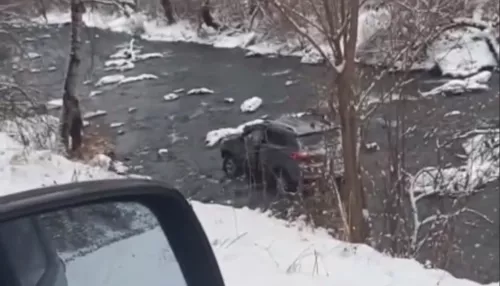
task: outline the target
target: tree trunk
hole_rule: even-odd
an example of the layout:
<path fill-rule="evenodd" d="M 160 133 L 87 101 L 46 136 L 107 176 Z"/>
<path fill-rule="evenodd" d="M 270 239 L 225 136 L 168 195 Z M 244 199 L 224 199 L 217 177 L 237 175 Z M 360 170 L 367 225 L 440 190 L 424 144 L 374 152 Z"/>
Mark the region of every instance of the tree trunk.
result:
<path fill-rule="evenodd" d="M 166 17 L 167 21 L 168 24 L 170 25 L 175 23 L 175 19 L 173 15 L 173 8 L 171 2 L 171 0 L 161 0 L 161 3 L 164 10 L 164 16 Z"/>
<path fill-rule="evenodd" d="M 352 0 L 348 2 L 350 6 L 348 10 L 353 20 L 349 20 L 349 30 L 347 34 L 347 38 L 344 42 L 344 67 L 340 73 L 335 77 L 336 84 L 342 137 L 342 144 L 344 161 L 345 191 L 347 194 L 345 204 L 349 229 L 349 241 L 357 243 L 365 243 L 369 235 L 367 222 L 365 219 L 363 213 L 366 206 L 365 193 L 362 185 L 360 173 L 360 167 L 357 149 L 359 128 L 357 122 L 357 116 L 355 108 L 356 102 L 355 93 L 352 86 L 355 84 L 356 73 L 354 60 L 355 55 L 357 32 L 357 24 L 359 4 L 357 0 Z"/>
<path fill-rule="evenodd" d="M 83 122 L 79 105 L 79 101 L 76 94 L 79 77 L 79 72 L 80 58 L 79 54 L 81 49 L 80 32 L 82 25 L 83 27 L 82 14 L 86 11 L 82 0 L 71 0 L 71 29 L 70 56 L 67 74 L 65 79 L 63 95 L 63 106 L 60 130 L 62 141 L 66 150 L 74 155 L 80 149 L 82 142 L 82 134 Z M 71 149 L 69 145 L 69 137 L 71 137 Z"/>

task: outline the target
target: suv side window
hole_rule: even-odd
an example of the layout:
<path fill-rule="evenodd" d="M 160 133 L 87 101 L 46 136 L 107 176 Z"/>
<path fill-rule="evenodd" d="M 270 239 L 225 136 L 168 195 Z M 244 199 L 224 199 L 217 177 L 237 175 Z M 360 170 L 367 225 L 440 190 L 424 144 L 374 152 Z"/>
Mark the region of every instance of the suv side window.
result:
<path fill-rule="evenodd" d="M 13 221 L 5 222 L 0 224 L 0 243 L 5 252 L 5 256 L 0 258 L 10 264 L 19 280 L 19 285 L 26 286 L 33 286 L 37 285 L 39 281 L 45 273 L 47 265 L 46 254 L 38 233 L 33 224 L 31 218 L 24 218 Z"/>
<path fill-rule="evenodd" d="M 269 143 L 275 145 L 282 146 L 286 146 L 290 145 L 288 141 L 288 139 L 286 135 L 274 130 L 270 129 L 269 129 L 267 130 L 266 131 L 266 138 Z"/>
<path fill-rule="evenodd" d="M 265 140 L 265 138 L 263 130 L 259 128 L 258 128 L 256 129 L 255 129 L 245 136 L 246 141 L 251 142 L 251 144 L 255 145 L 259 145 L 263 143 Z"/>

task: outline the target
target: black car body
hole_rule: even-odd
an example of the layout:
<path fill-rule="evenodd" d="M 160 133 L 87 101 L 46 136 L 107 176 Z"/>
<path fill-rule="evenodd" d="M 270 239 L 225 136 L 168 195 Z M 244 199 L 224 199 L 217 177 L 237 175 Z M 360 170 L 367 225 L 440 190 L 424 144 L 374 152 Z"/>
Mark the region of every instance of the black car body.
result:
<path fill-rule="evenodd" d="M 278 191 L 294 192 L 322 177 L 325 166 L 335 167 L 335 172 L 339 178 L 342 174 L 341 165 L 328 160 L 326 154 L 330 148 L 336 149 L 335 134 L 336 128 L 312 116 L 283 116 L 273 120 L 264 120 L 245 127 L 242 134 L 228 137 L 221 141 L 221 155 L 223 159 L 223 169 L 227 176 L 234 178 L 245 174 L 250 178 L 263 179 L 267 182 L 273 182 Z"/>

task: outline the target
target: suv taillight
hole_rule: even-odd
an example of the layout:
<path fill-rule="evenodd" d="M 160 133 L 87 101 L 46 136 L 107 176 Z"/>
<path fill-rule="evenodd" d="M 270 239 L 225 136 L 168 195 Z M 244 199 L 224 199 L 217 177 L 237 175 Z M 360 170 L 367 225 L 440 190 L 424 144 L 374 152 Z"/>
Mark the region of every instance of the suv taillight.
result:
<path fill-rule="evenodd" d="M 309 154 L 305 152 L 293 152 L 291 155 L 291 157 L 292 159 L 297 161 L 306 162 L 310 160 L 310 154 Z"/>

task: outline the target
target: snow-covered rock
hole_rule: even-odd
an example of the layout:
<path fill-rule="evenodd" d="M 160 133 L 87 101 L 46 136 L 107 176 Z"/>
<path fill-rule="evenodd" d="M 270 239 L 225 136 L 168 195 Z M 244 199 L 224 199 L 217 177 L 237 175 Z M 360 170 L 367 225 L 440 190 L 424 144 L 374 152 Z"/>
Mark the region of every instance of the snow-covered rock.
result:
<path fill-rule="evenodd" d="M 107 170 L 110 168 L 112 160 L 111 158 L 103 154 L 97 154 L 90 160 L 88 164 L 91 166 L 98 167 Z"/>
<path fill-rule="evenodd" d="M 461 113 L 460 111 L 454 110 L 455 111 L 451 111 L 445 114 L 444 113 L 444 117 L 448 117 L 460 115 Z"/>
<path fill-rule="evenodd" d="M 124 126 L 124 123 L 122 122 L 112 122 L 110 125 L 111 128 L 118 128 Z"/>
<path fill-rule="evenodd" d="M 98 90 L 94 90 L 89 93 L 89 97 L 93 97 L 99 95 L 103 93 L 103 91 Z"/>
<path fill-rule="evenodd" d="M 185 91 L 185 89 L 184 88 L 180 88 L 175 90 L 174 89 L 173 93 L 181 93 Z"/>
<path fill-rule="evenodd" d="M 134 82 L 138 81 L 149 80 L 154 80 L 159 78 L 157 76 L 153 74 L 149 74 L 145 73 L 146 74 L 142 74 L 135 76 L 126 77 L 122 79 L 118 82 L 118 84 L 122 84 Z"/>
<path fill-rule="evenodd" d="M 429 91 L 420 93 L 424 97 L 443 94 L 450 94 L 457 95 L 466 92 L 485 90 L 489 90 L 489 86 L 486 84 L 492 76 L 491 72 L 487 71 L 484 71 L 464 79 L 454 79 L 450 80 L 439 86 Z"/>
<path fill-rule="evenodd" d="M 254 112 L 262 105 L 263 101 L 260 97 L 255 96 L 245 100 L 240 106 L 240 110 L 243 112 L 247 113 Z"/>
<path fill-rule="evenodd" d="M 199 87 L 201 88 L 194 88 L 188 91 L 187 94 L 190 95 L 198 95 L 213 94 L 214 92 L 213 90 L 203 87 Z"/>
<path fill-rule="evenodd" d="M 37 59 L 41 57 L 42 56 L 38 53 L 34 52 L 28 52 L 26 55 L 28 59 Z"/>
<path fill-rule="evenodd" d="M 95 111 L 91 111 L 84 114 L 83 117 L 85 119 L 91 119 L 96 117 L 103 116 L 107 114 L 107 112 L 103 110 L 97 110 Z"/>
<path fill-rule="evenodd" d="M 108 75 L 101 78 L 95 85 L 96 87 L 110 84 L 115 84 L 120 82 L 126 78 L 123 74 L 114 74 L 112 75 Z"/>
<path fill-rule="evenodd" d="M 227 97 L 225 99 L 224 97 L 224 102 L 229 103 L 234 103 L 235 100 L 233 99 L 235 98 Z"/>
<path fill-rule="evenodd" d="M 446 31 L 440 38 L 434 42 L 428 50 L 429 60 L 437 63 L 444 76 L 462 77 L 477 73 L 481 69 L 485 67 L 493 67 L 497 66 L 497 61 L 495 56 L 490 50 L 483 31 L 471 27 L 461 29 Z"/>
<path fill-rule="evenodd" d="M 162 53 L 158 53 L 154 52 L 156 53 L 151 53 L 139 54 L 136 56 L 136 60 L 145 60 L 153 58 L 162 58 L 164 55 Z"/>
<path fill-rule="evenodd" d="M 168 94 L 163 96 L 163 99 L 166 101 L 172 101 L 178 99 L 180 96 L 178 94 L 174 93 L 170 93 Z"/>

